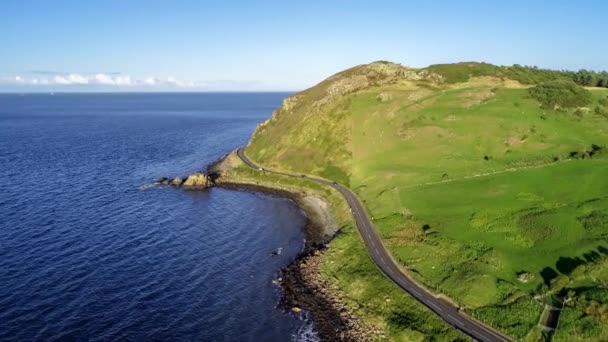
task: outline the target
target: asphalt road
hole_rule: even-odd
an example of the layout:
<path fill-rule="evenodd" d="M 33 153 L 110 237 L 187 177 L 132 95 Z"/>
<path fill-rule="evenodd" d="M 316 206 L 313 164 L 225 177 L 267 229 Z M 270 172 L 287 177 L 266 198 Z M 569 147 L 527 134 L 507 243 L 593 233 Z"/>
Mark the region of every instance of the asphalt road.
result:
<path fill-rule="evenodd" d="M 410 278 L 391 257 L 371 223 L 367 214 L 361 203 L 353 192 L 347 188 L 333 182 L 324 179 L 263 169 L 250 161 L 244 153 L 244 148 L 240 147 L 236 152 L 243 162 L 250 167 L 264 172 L 311 180 L 332 187 L 342 194 L 350 207 L 361 236 L 364 241 L 371 258 L 385 275 L 401 288 L 411 295 L 452 326 L 478 341 L 511 341 L 508 337 L 502 335 L 459 311 L 457 307 L 446 301 L 436 297 Z"/>

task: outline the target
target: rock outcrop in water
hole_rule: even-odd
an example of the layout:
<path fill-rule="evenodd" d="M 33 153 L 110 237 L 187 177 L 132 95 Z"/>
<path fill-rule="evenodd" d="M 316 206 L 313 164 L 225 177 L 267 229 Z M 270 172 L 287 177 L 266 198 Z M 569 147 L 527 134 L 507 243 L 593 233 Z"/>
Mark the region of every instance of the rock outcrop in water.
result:
<path fill-rule="evenodd" d="M 170 186 L 187 188 L 196 189 L 205 189 L 210 187 L 214 185 L 213 180 L 206 174 L 201 172 L 197 172 L 189 176 L 184 179 L 180 177 L 170 178 L 163 177 L 155 181 L 155 184 L 160 185 L 170 185 Z"/>
<path fill-rule="evenodd" d="M 183 182 L 183 186 L 186 187 L 206 188 L 209 187 L 210 183 L 208 176 L 204 173 L 195 173 L 191 175 Z"/>
<path fill-rule="evenodd" d="M 233 161 L 231 159 L 235 157 L 231 154 L 228 154 L 210 164 L 204 172 L 196 172 L 186 177 L 179 177 L 171 178 L 163 177 L 155 181 L 155 185 L 161 185 L 179 187 L 190 189 L 206 189 L 220 184 L 222 175 L 233 166 Z"/>

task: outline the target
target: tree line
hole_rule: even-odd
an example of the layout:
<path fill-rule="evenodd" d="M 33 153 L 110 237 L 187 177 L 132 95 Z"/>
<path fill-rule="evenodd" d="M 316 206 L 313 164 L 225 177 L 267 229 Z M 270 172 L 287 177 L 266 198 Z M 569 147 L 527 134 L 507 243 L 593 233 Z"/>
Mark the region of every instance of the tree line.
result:
<path fill-rule="evenodd" d="M 608 71 L 595 71 L 583 69 L 576 71 L 543 69 L 536 66 L 524 66 L 517 64 L 510 66 L 498 66 L 482 62 L 461 62 L 463 63 L 445 64 L 436 64 L 425 68 L 442 76 L 447 83 L 456 83 L 469 81 L 470 77 L 481 76 L 491 76 L 504 77 L 518 81 L 524 84 L 535 85 L 547 82 L 558 81 L 569 81 L 581 86 L 591 86 L 608 88 Z"/>
<path fill-rule="evenodd" d="M 511 67 L 508 67 L 508 70 L 521 78 L 524 83 L 537 83 L 540 81 L 561 80 L 570 80 L 577 84 L 582 86 L 601 87 L 608 88 L 608 71 L 597 71 L 582 69 L 578 71 L 541 69 L 535 66 L 523 66 L 516 64 Z"/>

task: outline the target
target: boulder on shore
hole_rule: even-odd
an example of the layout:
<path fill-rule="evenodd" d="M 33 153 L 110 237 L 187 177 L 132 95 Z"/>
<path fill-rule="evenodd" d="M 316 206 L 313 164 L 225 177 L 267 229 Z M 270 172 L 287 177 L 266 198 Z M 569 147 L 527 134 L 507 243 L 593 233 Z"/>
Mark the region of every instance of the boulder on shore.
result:
<path fill-rule="evenodd" d="M 183 182 L 181 178 L 179 177 L 175 177 L 177 178 L 174 178 L 171 182 L 172 185 L 176 186 L 180 186 Z"/>

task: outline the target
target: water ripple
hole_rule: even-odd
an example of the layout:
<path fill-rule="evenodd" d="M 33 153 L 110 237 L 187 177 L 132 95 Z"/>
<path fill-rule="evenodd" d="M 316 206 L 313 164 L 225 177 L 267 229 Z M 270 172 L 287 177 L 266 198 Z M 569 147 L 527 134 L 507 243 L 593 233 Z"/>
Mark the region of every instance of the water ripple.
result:
<path fill-rule="evenodd" d="M 121 340 L 286 341 L 306 323 L 274 309 L 279 297 L 271 279 L 302 249 L 304 218 L 293 204 L 285 200 L 248 193 L 216 189 L 206 192 L 193 192 L 159 188 L 139 189 L 155 177 L 184 174 L 198 169 L 247 140 L 252 129 L 284 95 L 262 94 L 205 95 L 185 94 L 145 96 L 141 95 L 97 95 L 26 96 L 22 99 L 0 94 L 0 106 L 6 114 L 0 114 L 0 176 L 9 180 L 0 199 L 0 307 L 0 341 L 108 341 Z M 279 256 L 271 256 L 271 252 L 280 246 L 284 252 Z M 26 107 L 18 101 L 28 101 Z"/>

